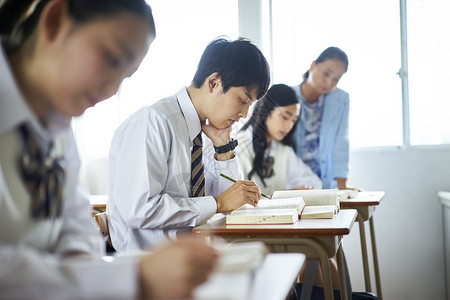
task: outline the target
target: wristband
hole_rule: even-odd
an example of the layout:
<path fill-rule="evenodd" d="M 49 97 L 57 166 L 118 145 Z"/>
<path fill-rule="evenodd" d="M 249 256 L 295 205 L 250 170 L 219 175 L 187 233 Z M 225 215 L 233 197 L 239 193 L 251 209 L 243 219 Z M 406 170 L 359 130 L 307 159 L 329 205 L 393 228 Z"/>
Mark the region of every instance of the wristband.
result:
<path fill-rule="evenodd" d="M 221 146 L 214 146 L 215 152 L 218 154 L 222 154 L 230 151 L 235 149 L 238 144 L 238 141 L 233 139 L 231 139 L 229 143 Z"/>

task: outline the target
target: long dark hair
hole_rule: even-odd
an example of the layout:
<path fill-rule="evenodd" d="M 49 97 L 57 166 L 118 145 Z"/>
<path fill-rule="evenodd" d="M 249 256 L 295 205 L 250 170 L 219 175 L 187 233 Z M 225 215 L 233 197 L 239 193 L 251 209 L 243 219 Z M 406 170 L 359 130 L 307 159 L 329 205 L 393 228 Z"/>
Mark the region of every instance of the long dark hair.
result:
<path fill-rule="evenodd" d="M 323 62 L 326 60 L 331 59 L 335 59 L 341 61 L 345 66 L 345 72 L 347 71 L 349 62 L 347 54 L 344 51 L 337 47 L 329 47 L 323 51 L 318 57 L 315 61 L 316 64 Z M 303 80 L 305 81 L 308 79 L 309 75 L 309 71 L 306 71 L 303 75 Z"/>
<path fill-rule="evenodd" d="M 12 50 L 20 46 L 32 33 L 36 27 L 40 16 L 45 6 L 51 0 L 7 0 L 0 8 L 0 35 L 5 43 L 7 50 Z M 68 4 L 69 15 L 75 23 L 82 24 L 102 16 L 109 16 L 126 11 L 133 13 L 147 20 L 150 29 L 153 35 L 155 35 L 155 24 L 150 6 L 143 0 L 65 0 Z"/>
<path fill-rule="evenodd" d="M 247 176 L 250 179 L 256 173 L 260 178 L 265 187 L 264 178 L 269 178 L 274 174 L 268 168 L 268 163 L 267 159 L 274 161 L 275 158 L 269 158 L 265 157 L 266 150 L 269 146 L 266 139 L 267 129 L 266 124 L 266 120 L 273 110 L 277 107 L 281 107 L 299 103 L 294 91 L 291 87 L 283 84 L 279 84 L 271 86 L 266 95 L 255 104 L 254 110 L 250 118 L 247 122 L 241 129 L 242 132 L 252 125 L 252 142 L 255 155 L 252 169 Z M 285 136 L 281 143 L 288 146 L 292 147 L 295 152 L 296 146 L 294 136 L 295 131 L 298 120 L 297 120 L 290 132 Z"/>
<path fill-rule="evenodd" d="M 249 40 L 241 38 L 233 41 L 223 38 L 217 38 L 207 46 L 202 55 L 192 82 L 196 88 L 200 88 L 203 84 L 207 77 L 216 72 L 220 78 L 222 83 L 224 94 L 230 87 L 245 87 L 250 89 L 257 88 L 257 99 L 261 98 L 268 90 L 270 83 L 270 73 L 268 63 L 261 51 L 253 44 Z"/>

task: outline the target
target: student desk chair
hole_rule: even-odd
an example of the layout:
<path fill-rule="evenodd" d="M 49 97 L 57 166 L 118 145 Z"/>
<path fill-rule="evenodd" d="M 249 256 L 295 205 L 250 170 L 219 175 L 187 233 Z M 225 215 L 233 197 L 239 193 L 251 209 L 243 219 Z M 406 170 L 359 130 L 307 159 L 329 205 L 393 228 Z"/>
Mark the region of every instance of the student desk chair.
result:
<path fill-rule="evenodd" d="M 349 199 L 340 200 L 340 205 L 341 209 L 355 209 L 359 212 L 356 219 L 359 224 L 360 239 L 364 273 L 366 292 L 372 292 L 368 259 L 364 221 L 369 221 L 372 249 L 374 268 L 376 286 L 378 299 L 382 300 L 382 293 L 379 269 L 374 227 L 373 214 L 375 210 L 376 206 L 378 206 L 385 195 L 385 192 L 381 191 L 374 191 L 370 192 L 359 192 L 358 195 Z"/>
<path fill-rule="evenodd" d="M 97 214 L 98 213 L 105 212 L 106 210 L 107 198 L 109 197 L 106 195 L 89 195 L 89 200 L 93 211 L 93 215 Z"/>
<path fill-rule="evenodd" d="M 338 267 L 341 292 L 341 299 L 351 299 L 351 288 L 347 272 L 347 268 L 341 244 L 344 235 L 349 234 L 357 215 L 356 209 L 341 210 L 333 219 L 307 219 L 298 221 L 294 224 L 272 225 L 226 225 L 224 216 L 220 216 L 211 220 L 206 224 L 193 228 L 193 234 L 208 238 L 212 236 L 218 236 L 227 240 L 227 242 L 239 242 L 253 240 L 261 241 L 265 243 L 272 252 L 296 252 L 305 253 L 308 259 L 319 259 L 323 278 L 325 299 L 330 300 L 334 299 L 329 258 L 336 256 Z"/>

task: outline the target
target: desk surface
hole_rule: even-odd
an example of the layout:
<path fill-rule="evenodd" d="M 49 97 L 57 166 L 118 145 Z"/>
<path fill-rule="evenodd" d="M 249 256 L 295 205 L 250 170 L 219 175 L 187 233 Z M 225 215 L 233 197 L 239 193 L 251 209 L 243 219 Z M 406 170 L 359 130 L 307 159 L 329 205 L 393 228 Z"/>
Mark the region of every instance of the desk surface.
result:
<path fill-rule="evenodd" d="M 257 300 L 261 299 L 284 300 L 290 291 L 291 287 L 304 263 L 306 255 L 297 253 L 288 253 L 284 254 L 268 254 L 265 259 L 262 266 L 256 272 L 253 282 L 250 286 L 242 286 L 242 281 L 237 274 L 227 273 L 220 274 L 214 273 L 207 282 L 198 287 L 194 293 L 194 300 L 222 300 L 226 299 L 233 300 Z M 237 290 L 241 287 L 241 291 Z M 230 289 L 230 286 L 235 287 Z"/>
<path fill-rule="evenodd" d="M 375 206 L 379 205 L 381 201 L 384 197 L 386 192 L 382 191 L 368 191 L 366 192 L 359 192 L 358 195 L 349 199 L 340 200 L 340 206 L 343 207 L 368 206 Z"/>
<path fill-rule="evenodd" d="M 357 215 L 356 210 L 352 209 L 341 210 L 334 219 L 312 219 L 300 220 L 294 224 L 272 225 L 226 225 L 224 216 L 218 219 L 192 229 L 194 234 L 227 236 L 240 237 L 254 237 L 269 236 L 292 237 L 303 237 L 336 236 L 349 234 Z"/>

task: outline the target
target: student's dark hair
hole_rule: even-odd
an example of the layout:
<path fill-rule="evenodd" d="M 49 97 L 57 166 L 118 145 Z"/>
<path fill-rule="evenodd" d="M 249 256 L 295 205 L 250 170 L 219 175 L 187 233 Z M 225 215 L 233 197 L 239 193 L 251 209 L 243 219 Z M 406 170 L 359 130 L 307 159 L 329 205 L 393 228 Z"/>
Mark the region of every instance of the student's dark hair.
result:
<path fill-rule="evenodd" d="M 270 83 L 270 75 L 268 63 L 261 51 L 253 44 L 248 40 L 241 38 L 233 41 L 223 38 L 217 38 L 208 45 L 202 55 L 196 72 L 192 82 L 196 88 L 200 88 L 204 83 L 207 77 L 216 72 L 220 78 L 222 83 L 224 94 L 230 87 L 246 87 L 249 89 L 257 88 L 257 99 L 261 98 L 267 91 Z"/>
<path fill-rule="evenodd" d="M 14 49 L 22 44 L 32 33 L 36 27 L 43 9 L 50 0 L 7 0 L 0 8 L 0 35 L 6 44 L 8 50 Z M 68 12 L 73 21 L 77 24 L 82 24 L 90 21 L 96 18 L 109 16 L 123 12 L 130 12 L 147 20 L 151 32 L 155 35 L 155 24 L 150 6 L 143 0 L 65 0 L 68 4 Z"/>
<path fill-rule="evenodd" d="M 252 169 L 247 176 L 250 179 L 256 173 L 260 178 L 265 187 L 264 178 L 270 178 L 273 174 L 267 173 L 265 161 L 264 163 L 266 150 L 269 146 L 266 139 L 267 129 L 266 124 L 266 120 L 273 110 L 277 107 L 281 107 L 299 103 L 299 102 L 293 89 L 287 85 L 281 84 L 276 84 L 269 89 L 266 95 L 255 104 L 254 110 L 250 118 L 247 122 L 241 129 L 242 131 L 247 129 L 250 126 L 252 126 L 252 140 L 255 156 Z M 295 152 L 296 146 L 294 136 L 295 131 L 298 120 L 297 120 L 290 132 L 285 136 L 281 143 L 288 146 L 292 147 Z"/>
<path fill-rule="evenodd" d="M 335 59 L 341 61 L 345 66 L 345 72 L 347 71 L 349 62 L 347 54 L 344 51 L 337 47 L 329 47 L 323 51 L 318 57 L 315 61 L 316 63 L 317 64 L 329 59 Z M 305 82 L 308 78 L 309 76 L 309 71 L 306 71 L 303 75 L 303 79 Z"/>

